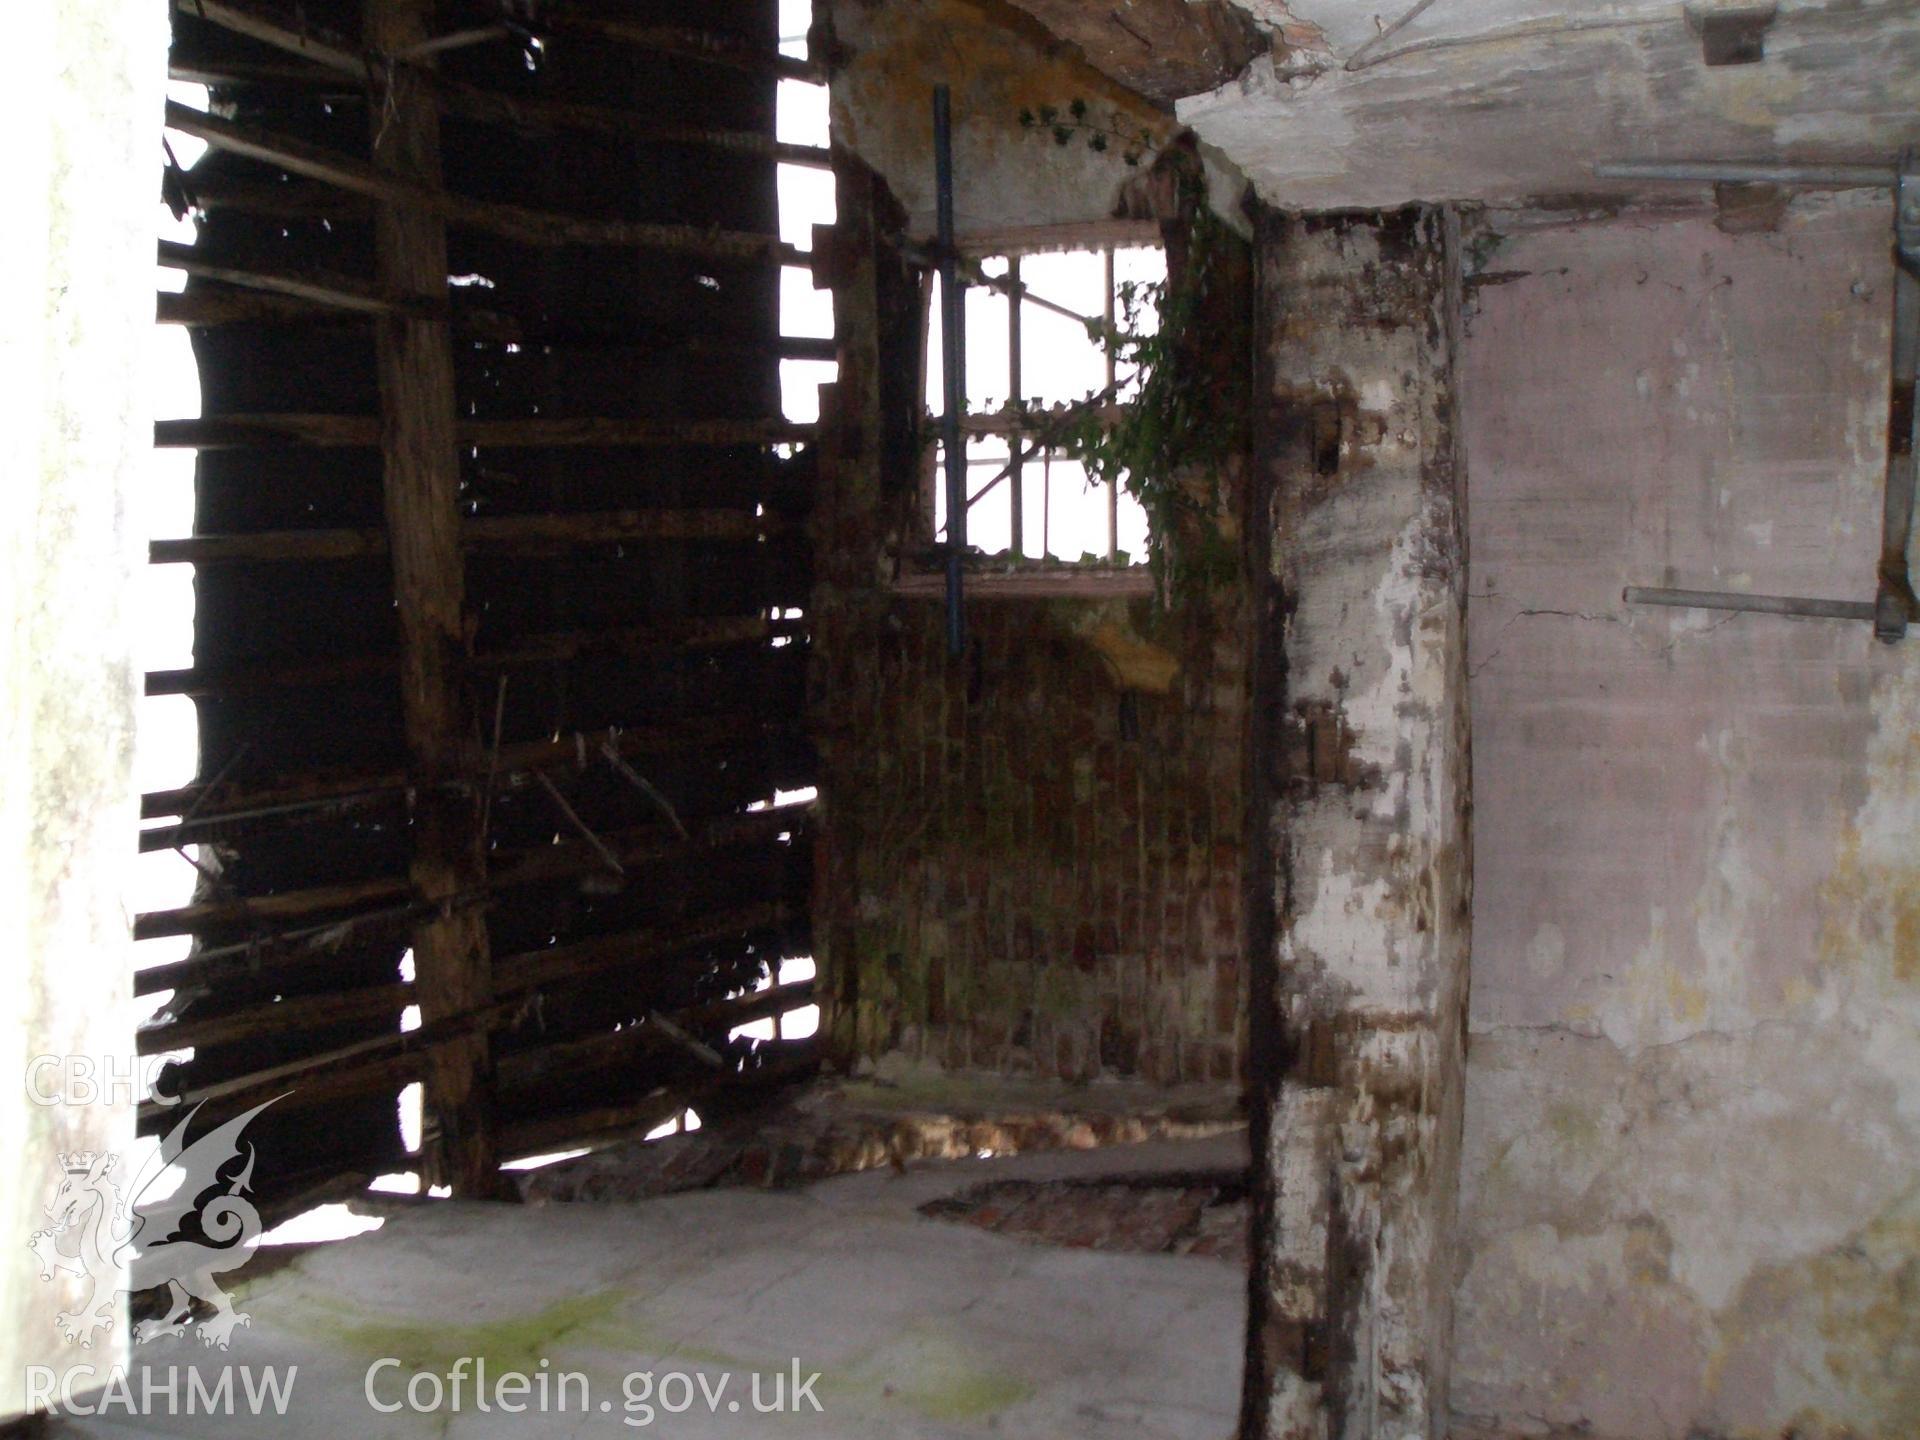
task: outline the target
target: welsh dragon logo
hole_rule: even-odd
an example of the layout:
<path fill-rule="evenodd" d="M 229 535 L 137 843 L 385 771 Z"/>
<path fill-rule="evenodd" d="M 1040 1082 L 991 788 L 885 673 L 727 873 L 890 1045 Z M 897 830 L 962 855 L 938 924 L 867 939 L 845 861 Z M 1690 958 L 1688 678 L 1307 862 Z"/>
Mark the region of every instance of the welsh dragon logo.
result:
<path fill-rule="evenodd" d="M 55 1318 L 66 1340 L 90 1349 L 97 1333 L 114 1325 L 117 1294 L 168 1287 L 168 1313 L 135 1327 L 136 1342 L 186 1333 L 193 1299 L 212 1305 L 214 1313 L 197 1326 L 202 1343 L 227 1350 L 235 1327 L 250 1324 L 250 1315 L 237 1311 L 214 1277 L 247 1264 L 262 1228 L 258 1211 L 247 1198 L 255 1159 L 253 1146 L 240 1140 L 245 1127 L 274 1100 L 268 1100 L 188 1143 L 185 1136 L 199 1106 L 172 1127 L 125 1190 L 113 1178 L 118 1159 L 113 1153 L 77 1152 L 60 1155 L 63 1178 L 44 1210 L 51 1226 L 34 1233 L 28 1247 L 40 1260 L 43 1282 L 63 1271 L 81 1278 L 79 1302 Z M 149 1197 L 175 1167 L 183 1176 L 177 1188 Z M 121 1272 L 131 1277 L 124 1292 L 112 1283 Z"/>

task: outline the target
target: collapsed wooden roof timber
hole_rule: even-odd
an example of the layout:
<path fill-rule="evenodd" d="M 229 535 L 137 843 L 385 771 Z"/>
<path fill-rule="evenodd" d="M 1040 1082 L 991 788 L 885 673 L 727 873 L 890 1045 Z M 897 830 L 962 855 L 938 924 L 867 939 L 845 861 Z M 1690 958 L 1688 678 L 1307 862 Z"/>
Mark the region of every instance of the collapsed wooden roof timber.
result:
<path fill-rule="evenodd" d="M 780 419 L 777 368 L 783 356 L 828 357 L 833 344 L 779 336 L 777 269 L 810 260 L 777 237 L 774 164 L 827 164 L 826 152 L 773 137 L 773 80 L 814 70 L 777 53 L 773 0 L 731 6 L 721 34 L 694 0 L 554 7 L 533 69 L 518 31 L 484 35 L 473 5 L 309 0 L 298 23 L 264 5 L 178 0 L 172 72 L 214 86 L 214 114 L 170 107 L 168 126 L 213 148 L 173 185 L 197 207 L 199 242 L 160 248 L 189 288 L 159 297 L 160 319 L 191 328 L 208 418 L 162 424 L 156 440 L 198 451 L 195 535 L 154 543 L 153 561 L 198 565 L 195 666 L 149 676 L 149 693 L 191 695 L 201 714 L 203 783 L 146 797 L 144 849 L 211 845 L 193 903 L 139 918 L 138 935 L 191 934 L 192 953 L 141 971 L 141 993 L 176 992 L 142 1051 L 192 1050 L 169 1084 L 225 1113 L 292 1089 L 257 1125 L 264 1181 L 280 1199 L 406 1165 L 392 1101 L 401 1084 L 428 1083 L 430 1164 L 472 1193 L 523 1139 L 647 1116 L 682 1094 L 719 1104 L 737 1087 L 811 1063 L 728 1045 L 731 1028 L 807 990 L 750 991 L 772 958 L 806 945 L 805 807 L 747 813 L 749 803 L 812 781 L 804 711 L 809 506 L 814 430 Z M 400 1014 L 418 1004 L 423 1023 L 402 1035 Z"/>

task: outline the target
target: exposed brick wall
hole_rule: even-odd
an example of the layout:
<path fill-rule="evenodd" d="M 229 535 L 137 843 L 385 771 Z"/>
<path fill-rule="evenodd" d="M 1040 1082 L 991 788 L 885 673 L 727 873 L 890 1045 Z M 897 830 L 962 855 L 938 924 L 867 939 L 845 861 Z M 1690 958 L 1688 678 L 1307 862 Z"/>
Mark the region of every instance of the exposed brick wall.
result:
<path fill-rule="evenodd" d="M 1236 1079 L 1243 1050 L 1240 890 L 1245 663 L 1238 595 L 1218 593 L 1156 618 L 1149 603 L 1005 600 L 970 605 L 970 654 L 955 662 L 945 654 L 941 603 L 900 599 L 890 605 L 863 683 L 836 690 L 863 712 L 836 714 L 838 786 L 826 810 L 858 833 L 856 894 L 835 897 L 855 973 L 853 1048 L 860 1057 L 896 1051 L 936 1064 L 1083 1079 L 1106 1073 L 1163 1081 Z M 1100 622 L 1124 624 L 1178 656 L 1181 671 L 1166 695 L 1126 691 L 1084 633 Z"/>

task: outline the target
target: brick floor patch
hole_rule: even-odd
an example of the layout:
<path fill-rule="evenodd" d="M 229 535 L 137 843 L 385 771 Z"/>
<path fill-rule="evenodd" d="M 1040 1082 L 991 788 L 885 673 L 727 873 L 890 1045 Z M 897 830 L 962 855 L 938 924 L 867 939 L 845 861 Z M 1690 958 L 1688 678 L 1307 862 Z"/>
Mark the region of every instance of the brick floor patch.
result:
<path fill-rule="evenodd" d="M 1248 1201 L 1246 1176 L 1239 1172 L 1194 1172 L 1050 1181 L 1013 1180 L 990 1182 L 921 1206 L 921 1212 L 935 1219 L 963 1223 L 1040 1243 L 1132 1253 L 1200 1255 L 1244 1263 L 1247 1256 Z"/>

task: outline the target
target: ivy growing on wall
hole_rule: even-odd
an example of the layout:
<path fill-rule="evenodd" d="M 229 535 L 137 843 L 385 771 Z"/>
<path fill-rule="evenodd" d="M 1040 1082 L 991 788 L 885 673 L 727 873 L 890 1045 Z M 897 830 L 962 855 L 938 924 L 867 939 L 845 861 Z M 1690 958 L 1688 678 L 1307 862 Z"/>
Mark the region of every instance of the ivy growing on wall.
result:
<path fill-rule="evenodd" d="M 1149 564 L 1161 604 L 1175 602 L 1183 592 L 1212 583 L 1236 559 L 1221 533 L 1222 481 L 1234 457 L 1244 452 L 1248 407 L 1244 319 L 1220 331 L 1222 314 L 1239 318 L 1240 305 L 1223 291 L 1232 282 L 1230 257 L 1242 243 L 1210 206 L 1203 167 L 1192 147 L 1160 147 L 1144 132 L 1128 131 L 1117 113 L 1111 125 L 1096 124 L 1083 101 L 1075 100 L 1062 111 L 1048 105 L 1019 115 L 1023 128 L 1045 131 L 1057 146 L 1081 142 L 1096 153 L 1118 148 L 1129 166 L 1155 154 L 1154 172 L 1171 185 L 1167 280 L 1119 286 L 1114 321 L 1088 320 L 1088 334 L 1114 357 L 1124 394 L 1101 392 L 1046 419 L 1040 433 L 1084 465 L 1092 481 L 1115 484 L 1141 504 L 1149 521 Z"/>

